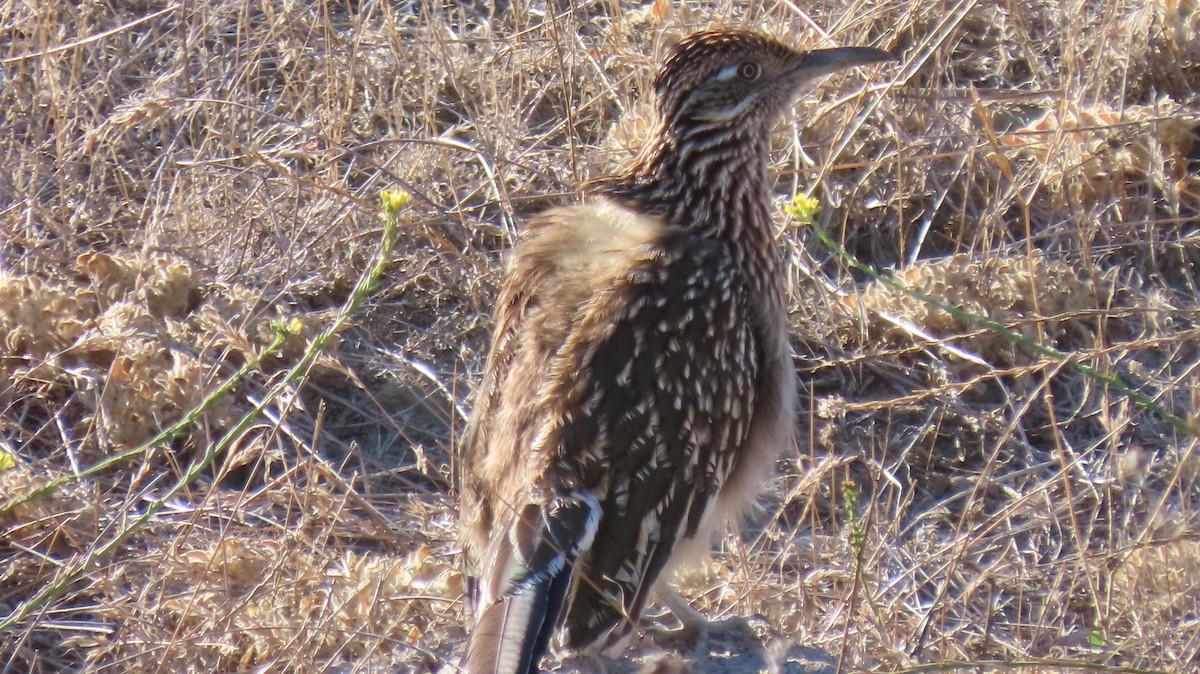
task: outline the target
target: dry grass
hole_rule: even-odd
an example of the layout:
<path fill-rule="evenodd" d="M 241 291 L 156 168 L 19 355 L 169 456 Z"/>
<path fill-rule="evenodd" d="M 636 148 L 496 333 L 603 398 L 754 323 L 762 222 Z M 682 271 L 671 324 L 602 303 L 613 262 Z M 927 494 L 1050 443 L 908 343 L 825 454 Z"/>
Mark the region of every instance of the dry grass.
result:
<path fill-rule="evenodd" d="M 797 189 L 821 199 L 820 223 L 866 263 L 896 268 L 905 283 L 989 317 L 1127 383 L 1185 422 L 1200 424 L 1198 333 L 1200 8 L 1194 0 L 999 3 L 833 0 L 793 3 L 580 1 L 491 3 L 345 2 L 0 2 L 0 474 L 0 618 L 23 616 L 0 634 L 0 669 L 7 671 L 433 671 L 452 660 L 462 641 L 449 454 L 482 359 L 500 257 L 522 219 L 621 162 L 646 125 L 644 97 L 653 68 L 675 38 L 710 23 L 748 23 L 814 45 L 820 28 L 839 44 L 881 43 L 906 55 L 892 82 L 843 75 L 797 106 L 796 125 L 780 127 L 779 206 Z M 709 616 L 762 615 L 770 626 L 768 668 L 790 671 L 778 654 L 803 643 L 830 669 L 888 671 L 922 663 L 1053 660 L 1190 673 L 1200 662 L 1200 460 L 1195 439 L 1078 371 L 853 272 L 780 208 L 779 219 L 795 265 L 794 341 L 808 409 L 799 446 L 751 524 L 680 585 Z M 398 183 L 416 196 L 385 284 L 303 381 L 142 526 L 130 525 L 261 398 L 345 300 L 379 240 L 375 193 Z M 89 467 L 131 450 L 177 420 L 270 343 L 279 319 L 297 319 L 301 330 L 180 435 L 84 476 Z M 26 602 L 119 536 L 49 603 L 26 612 Z M 654 656 L 646 671 L 686 671 L 686 657 Z M 62 485 L 32 500 L 10 501 L 58 477 Z M 695 671 L 731 671 L 692 661 Z"/>

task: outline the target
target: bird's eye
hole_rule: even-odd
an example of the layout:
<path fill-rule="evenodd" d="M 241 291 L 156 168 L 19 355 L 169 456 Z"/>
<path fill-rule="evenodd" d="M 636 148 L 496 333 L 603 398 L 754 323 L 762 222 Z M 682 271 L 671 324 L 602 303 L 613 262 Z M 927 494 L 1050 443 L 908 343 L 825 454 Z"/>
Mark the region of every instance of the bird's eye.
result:
<path fill-rule="evenodd" d="M 756 81 L 761 75 L 761 67 L 756 61 L 745 61 L 738 66 L 737 74 L 743 81 Z"/>

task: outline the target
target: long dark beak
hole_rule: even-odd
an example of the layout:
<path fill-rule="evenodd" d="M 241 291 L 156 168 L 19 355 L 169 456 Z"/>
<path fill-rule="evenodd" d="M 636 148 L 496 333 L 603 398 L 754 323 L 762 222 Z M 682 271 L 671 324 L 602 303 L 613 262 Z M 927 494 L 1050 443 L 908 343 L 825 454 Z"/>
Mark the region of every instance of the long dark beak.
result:
<path fill-rule="evenodd" d="M 792 72 L 796 80 L 808 80 L 827 75 L 851 67 L 898 60 L 896 56 L 884 50 L 866 47 L 842 47 L 808 52 L 800 61 Z"/>

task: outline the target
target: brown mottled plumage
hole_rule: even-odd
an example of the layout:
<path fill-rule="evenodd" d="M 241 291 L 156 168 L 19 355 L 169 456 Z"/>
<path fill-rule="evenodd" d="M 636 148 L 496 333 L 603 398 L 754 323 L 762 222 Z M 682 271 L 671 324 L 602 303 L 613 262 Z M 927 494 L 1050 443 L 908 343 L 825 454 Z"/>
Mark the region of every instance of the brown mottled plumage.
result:
<path fill-rule="evenodd" d="M 673 559 L 707 553 L 713 530 L 735 518 L 754 495 L 793 433 L 795 390 L 785 324 L 785 273 L 774 242 L 765 165 L 771 128 L 803 83 L 842 68 L 889 59 L 887 52 L 859 47 L 801 53 L 762 35 L 741 31 L 708 31 L 689 36 L 676 47 L 655 82 L 661 124 L 628 172 L 598 183 L 588 203 L 546 211 L 527 226 L 511 260 L 499 302 L 488 368 L 462 446 L 460 479 L 464 554 L 473 619 L 463 669 L 471 674 L 532 673 L 556 628 L 566 648 L 613 651 L 631 633 L 655 583 Z"/>

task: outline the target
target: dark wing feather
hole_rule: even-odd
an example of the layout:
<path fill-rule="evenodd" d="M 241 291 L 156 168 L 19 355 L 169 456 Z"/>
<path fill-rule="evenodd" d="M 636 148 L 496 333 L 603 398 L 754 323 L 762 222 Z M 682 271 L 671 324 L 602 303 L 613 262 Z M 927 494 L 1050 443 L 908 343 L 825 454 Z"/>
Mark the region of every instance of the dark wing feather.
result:
<path fill-rule="evenodd" d="M 734 458 L 747 437 L 762 355 L 746 312 L 746 290 L 728 247 L 715 241 L 679 239 L 665 243 L 662 249 L 673 252 L 648 261 L 630 275 L 621 303 L 627 314 L 594 327 L 602 339 L 585 339 L 592 332 L 586 324 L 580 327 L 578 392 L 564 399 L 577 401 L 556 436 L 567 460 L 586 467 L 589 455 L 604 475 L 588 476 L 605 485 L 597 544 L 580 554 L 564 619 L 567 646 L 575 648 L 615 645 L 632 629 L 659 574 L 664 570 L 679 539 L 694 536 L 729 472 Z M 604 317 L 606 312 L 596 307 L 586 315 Z"/>

